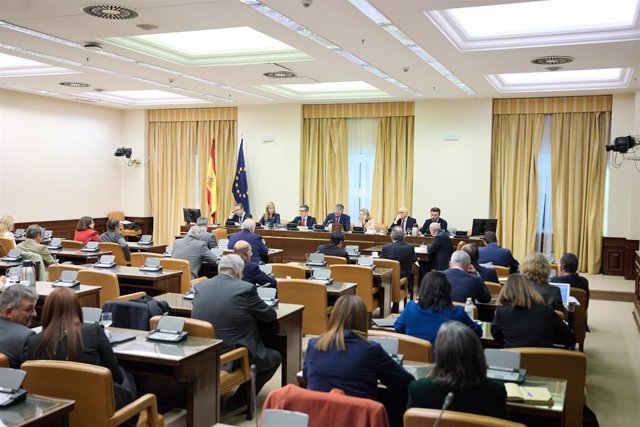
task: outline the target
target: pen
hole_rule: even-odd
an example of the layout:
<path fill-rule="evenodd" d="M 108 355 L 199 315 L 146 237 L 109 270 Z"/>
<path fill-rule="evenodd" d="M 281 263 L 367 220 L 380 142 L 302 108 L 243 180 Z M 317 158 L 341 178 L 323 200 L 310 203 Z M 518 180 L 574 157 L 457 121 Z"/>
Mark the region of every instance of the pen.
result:
<path fill-rule="evenodd" d="M 523 386 L 521 386 L 521 389 L 525 391 L 529 397 L 533 397 L 533 395 Z"/>

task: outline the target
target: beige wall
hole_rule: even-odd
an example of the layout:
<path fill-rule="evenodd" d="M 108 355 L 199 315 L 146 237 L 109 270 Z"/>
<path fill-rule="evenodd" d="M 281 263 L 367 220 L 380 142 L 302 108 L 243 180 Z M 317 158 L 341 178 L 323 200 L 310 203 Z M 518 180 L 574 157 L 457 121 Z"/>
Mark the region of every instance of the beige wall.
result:
<path fill-rule="evenodd" d="M 146 116 L 145 110 L 124 110 L 122 113 L 122 123 L 121 127 L 122 137 L 121 142 L 123 146 L 132 148 L 133 152 L 132 159 L 140 160 L 141 164 L 130 167 L 121 162 L 121 175 L 122 183 L 121 202 L 122 210 L 129 216 L 152 216 L 149 189 L 149 171 Z"/>

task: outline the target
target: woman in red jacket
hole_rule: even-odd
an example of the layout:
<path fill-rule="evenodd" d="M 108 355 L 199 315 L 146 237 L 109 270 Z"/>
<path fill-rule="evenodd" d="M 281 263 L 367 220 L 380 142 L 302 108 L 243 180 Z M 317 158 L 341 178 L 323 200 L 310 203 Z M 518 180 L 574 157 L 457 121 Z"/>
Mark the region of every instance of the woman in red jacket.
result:
<path fill-rule="evenodd" d="M 99 237 L 99 233 L 94 229 L 94 222 L 92 218 L 88 216 L 83 216 L 78 222 L 74 236 L 74 240 L 83 242 L 84 245 L 89 241 L 98 241 Z"/>

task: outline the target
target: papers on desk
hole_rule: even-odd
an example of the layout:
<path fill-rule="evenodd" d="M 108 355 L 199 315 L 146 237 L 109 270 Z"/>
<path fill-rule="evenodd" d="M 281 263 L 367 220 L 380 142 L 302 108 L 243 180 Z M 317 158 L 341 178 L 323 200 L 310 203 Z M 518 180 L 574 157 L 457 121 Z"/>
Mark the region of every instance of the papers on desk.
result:
<path fill-rule="evenodd" d="M 504 384 L 507 394 L 507 401 L 520 402 L 531 404 L 543 404 L 545 405 L 553 403 L 553 399 L 548 389 L 544 387 L 537 387 L 523 386 L 513 383 L 506 383 Z"/>
<path fill-rule="evenodd" d="M 415 246 L 414 249 L 415 253 L 426 254 L 428 251 L 428 247 L 424 246 Z"/>
<path fill-rule="evenodd" d="M 377 327 L 384 328 L 393 328 L 395 323 L 396 319 L 395 317 L 386 317 L 388 318 L 374 319 L 373 318 L 373 322 Z"/>

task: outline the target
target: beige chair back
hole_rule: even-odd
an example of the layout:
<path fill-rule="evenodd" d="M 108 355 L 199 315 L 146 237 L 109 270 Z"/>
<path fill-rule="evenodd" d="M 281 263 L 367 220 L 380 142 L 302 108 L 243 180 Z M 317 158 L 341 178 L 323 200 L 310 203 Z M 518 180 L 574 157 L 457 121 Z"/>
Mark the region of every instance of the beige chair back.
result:
<path fill-rule="evenodd" d="M 428 363 L 432 363 L 432 344 L 427 340 L 400 333 L 382 330 L 370 329 L 367 334 L 372 337 L 385 337 L 398 339 L 399 344 L 398 353 L 404 355 L 405 360 Z"/>
<path fill-rule="evenodd" d="M 160 261 L 161 266 L 165 269 L 170 270 L 182 271 L 181 284 L 181 293 L 185 293 L 189 291 L 191 287 L 191 278 L 190 265 L 188 261 L 180 259 L 172 258 L 162 258 Z"/>
<path fill-rule="evenodd" d="M 505 277 L 509 277 L 510 273 L 509 268 L 507 267 L 495 265 L 494 268 L 496 273 L 499 278 Z"/>
<path fill-rule="evenodd" d="M 379 306 L 377 295 L 378 293 L 378 289 L 373 287 L 373 271 L 370 267 L 351 265 L 331 265 L 332 277 L 335 282 L 342 282 L 357 283 L 356 294 L 364 300 L 368 312 L 371 313 Z"/>
<path fill-rule="evenodd" d="M 343 257 L 339 257 L 335 256 L 325 255 L 325 261 L 328 266 L 335 265 L 340 265 L 347 264 L 347 260 Z"/>
<path fill-rule="evenodd" d="M 78 272 L 77 280 L 84 285 L 92 285 L 101 287 L 99 297 L 100 301 L 98 306 L 103 307 L 107 301 L 115 300 L 120 297 L 120 291 L 118 279 L 116 274 L 108 272 L 98 271 L 91 269 L 84 269 Z"/>
<path fill-rule="evenodd" d="M 306 279 L 306 272 L 303 267 L 287 264 L 277 263 L 272 264 L 268 264 L 272 266 L 272 273 L 274 277 L 279 278 L 285 278 L 289 277 L 292 279 L 298 279 L 302 280 Z"/>
<path fill-rule="evenodd" d="M 0 238 L 0 256 L 6 256 L 10 250 L 16 247 L 15 241 L 9 238 L 1 237 Z"/>
<path fill-rule="evenodd" d="M 490 295 L 498 295 L 502 289 L 502 285 L 499 283 L 485 281 L 485 285 L 489 291 Z"/>
<path fill-rule="evenodd" d="M 121 266 L 127 266 L 127 262 L 122 248 L 119 244 L 111 242 L 99 242 L 99 249 L 102 251 L 110 251 L 113 256 L 115 256 L 114 261 L 116 265 Z"/>
<path fill-rule="evenodd" d="M 221 227 L 212 230 L 211 233 L 215 236 L 217 241 L 219 241 L 222 239 L 228 239 L 228 233 L 226 229 Z"/>
<path fill-rule="evenodd" d="M 79 250 L 83 248 L 84 247 L 84 243 L 80 241 L 72 240 L 62 240 L 61 243 L 63 249 L 72 250 Z"/>
<path fill-rule="evenodd" d="M 131 267 L 142 267 L 145 263 L 146 258 L 164 258 L 164 255 L 162 254 L 147 252 L 135 252 L 131 254 Z"/>
<path fill-rule="evenodd" d="M 184 325 L 183 330 L 187 332 L 191 336 L 207 338 L 214 338 L 215 336 L 214 329 L 213 325 L 209 322 L 196 319 L 188 318 L 184 318 Z M 155 329 L 158 322 L 163 316 L 153 316 L 149 321 L 149 325 L 151 330 Z"/>
<path fill-rule="evenodd" d="M 567 390 L 565 400 L 564 423 L 565 427 L 583 427 L 583 407 L 585 403 L 585 384 L 587 365 L 587 357 L 581 352 L 560 349 L 538 348 L 511 348 L 507 350 L 520 353 L 521 361 L 521 368 L 526 369 L 528 375 L 567 379 Z"/>
<path fill-rule="evenodd" d="M 388 225 L 386 224 L 378 223 L 375 225 L 375 229 L 377 233 L 384 232 L 382 233 L 386 233 L 388 229 Z"/>
<path fill-rule="evenodd" d="M 80 271 L 86 268 L 76 265 L 70 264 L 53 264 L 48 267 L 48 281 L 55 281 L 59 279 L 62 271 L 70 271 L 68 270 L 76 271 Z"/>
<path fill-rule="evenodd" d="M 570 295 L 576 298 L 580 305 L 574 307 L 573 318 L 573 331 L 576 338 L 576 342 L 578 343 L 580 351 L 584 351 L 584 342 L 586 337 L 587 319 L 587 299 L 586 292 L 582 289 L 570 287 Z"/>
<path fill-rule="evenodd" d="M 5 354 L 1 353 L 0 354 L 0 367 L 8 368 L 10 366 L 9 363 L 8 357 Z"/>
<path fill-rule="evenodd" d="M 460 241 L 457 245 L 456 251 L 461 251 L 463 246 L 467 243 L 464 241 Z"/>
<path fill-rule="evenodd" d="M 392 303 L 398 303 L 405 297 L 406 293 L 406 286 L 407 280 L 402 280 L 401 275 L 401 269 L 399 261 L 386 259 L 376 258 L 378 259 L 374 259 L 374 264 L 378 267 L 384 268 L 388 268 L 392 269 L 391 278 L 391 299 Z M 405 287 L 403 290 L 403 284 Z"/>
<path fill-rule="evenodd" d="M 120 211 L 109 211 L 107 215 L 107 219 L 116 219 L 120 221 L 126 220 L 125 219 L 125 217 L 124 212 Z"/>
<path fill-rule="evenodd" d="M 523 424 L 517 423 L 497 418 L 473 414 L 446 410 L 443 414 L 438 425 L 441 427 L 527 427 Z M 439 416 L 441 409 L 409 408 L 404 414 L 404 427 L 432 427 Z"/>
<path fill-rule="evenodd" d="M 304 305 L 303 318 L 303 334 L 319 335 L 327 331 L 329 311 L 327 305 L 327 290 L 326 285 L 306 280 L 285 280 L 278 280 L 278 299 L 283 303 L 299 304 Z"/>

